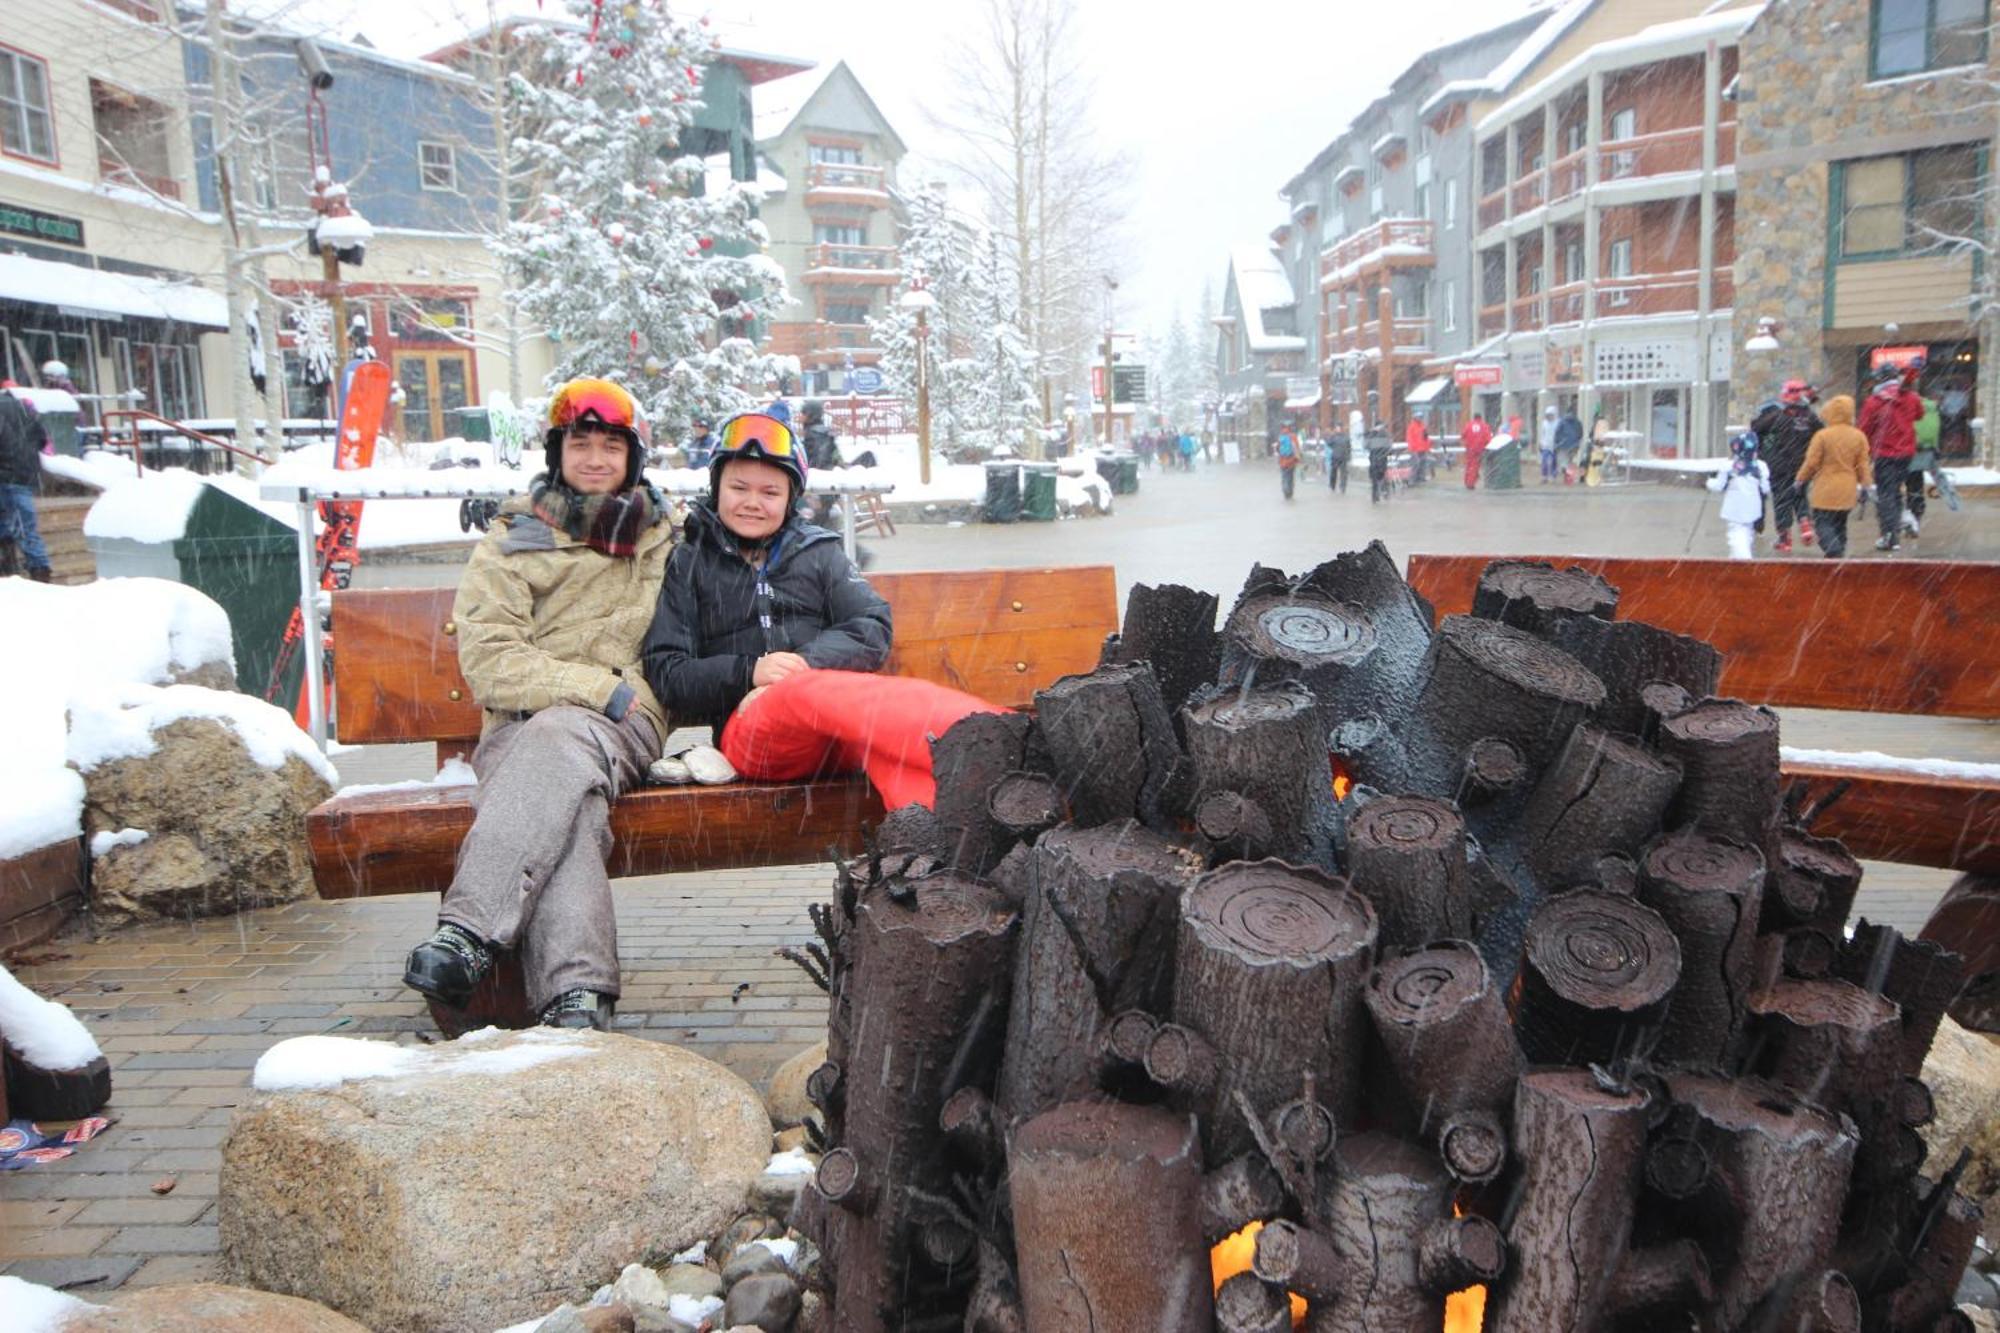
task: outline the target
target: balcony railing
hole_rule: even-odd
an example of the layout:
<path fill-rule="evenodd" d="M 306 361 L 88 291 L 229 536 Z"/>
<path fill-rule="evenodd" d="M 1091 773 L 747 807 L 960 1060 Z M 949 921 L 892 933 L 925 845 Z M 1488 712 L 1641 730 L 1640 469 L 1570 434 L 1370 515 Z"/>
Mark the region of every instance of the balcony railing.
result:
<path fill-rule="evenodd" d="M 1548 196 L 1551 203 L 1565 199 L 1581 192 L 1585 185 L 1588 156 L 1587 150 L 1578 150 L 1558 160 L 1550 166 Z"/>
<path fill-rule="evenodd" d="M 881 195 L 886 203 L 885 173 L 883 167 L 837 163 L 813 163 L 808 168 L 806 187 L 809 203 L 812 195 L 819 194 L 830 196 Z"/>
<path fill-rule="evenodd" d="M 1479 230 L 1483 231 L 1497 225 L 1507 217 L 1507 189 L 1503 187 L 1481 197 L 1477 209 L 1477 223 Z"/>
<path fill-rule="evenodd" d="M 898 271 L 898 252 L 894 246 L 862 246 L 821 243 L 809 247 L 806 254 L 807 273 L 828 271 L 868 275 L 872 279 L 878 277 L 895 277 Z"/>
<path fill-rule="evenodd" d="M 1647 134 L 1600 145 L 1600 179 L 1606 181 L 1658 176 L 1695 171 L 1701 168 L 1702 126 L 1692 126 Z M 1730 120 L 1717 125 L 1717 166 L 1731 165 L 1734 160 L 1736 122 Z"/>
<path fill-rule="evenodd" d="M 1516 298 L 1513 307 L 1513 330 L 1518 331 L 1540 330 L 1545 324 L 1545 302 L 1541 294 Z"/>
<path fill-rule="evenodd" d="M 1516 214 L 1524 213 L 1541 205 L 1545 199 L 1545 175 L 1540 169 L 1517 180 L 1511 188 L 1512 211 Z"/>
<path fill-rule="evenodd" d="M 1586 284 L 1580 281 L 1560 285 L 1552 289 L 1546 294 L 1547 308 L 1547 323 L 1551 326 L 1579 323 L 1583 318 Z"/>
<path fill-rule="evenodd" d="M 1357 232 L 1322 252 L 1321 261 L 1322 286 L 1333 285 L 1370 268 L 1376 263 L 1403 257 L 1419 264 L 1433 261 L 1433 225 L 1428 218 L 1386 218 Z"/>
<path fill-rule="evenodd" d="M 1382 330 L 1380 320 L 1372 320 L 1334 332 L 1329 341 L 1330 350 L 1342 353 L 1377 349 L 1381 347 Z M 1420 350 L 1429 347 L 1430 321 L 1427 317 L 1396 317 L 1390 321 L 1391 351 L 1396 352 Z"/>
<path fill-rule="evenodd" d="M 100 157 L 100 179 L 109 183 L 144 189 L 164 198 L 181 200 L 182 192 L 178 182 L 169 176 L 141 171 L 122 162 Z"/>
<path fill-rule="evenodd" d="M 1608 278 L 1600 281 L 1596 313 L 1602 318 L 1693 312 L 1697 307 L 1699 273 L 1695 269 L 1673 272 Z M 1733 286 L 1724 280 L 1724 271 L 1718 270 L 1716 277 L 1716 306 L 1728 305 L 1733 297 Z"/>

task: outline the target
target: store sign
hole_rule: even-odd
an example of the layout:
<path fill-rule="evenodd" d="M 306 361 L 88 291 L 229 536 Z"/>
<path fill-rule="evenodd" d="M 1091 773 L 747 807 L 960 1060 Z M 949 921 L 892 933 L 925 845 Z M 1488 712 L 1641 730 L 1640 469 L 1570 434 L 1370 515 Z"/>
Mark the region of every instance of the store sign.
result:
<path fill-rule="evenodd" d="M 81 247 L 85 244 L 83 219 L 55 214 L 0 201 L 0 232 L 38 240 Z"/>
<path fill-rule="evenodd" d="M 1870 370 L 1876 370 L 1888 365 L 1900 371 L 1906 369 L 1918 359 L 1928 358 L 1928 345 L 1875 347 L 1870 354 Z"/>
<path fill-rule="evenodd" d="M 1502 383 L 1503 368 L 1497 364 L 1470 363 L 1455 365 L 1453 375 L 1455 385 L 1462 387 L 1496 387 Z"/>

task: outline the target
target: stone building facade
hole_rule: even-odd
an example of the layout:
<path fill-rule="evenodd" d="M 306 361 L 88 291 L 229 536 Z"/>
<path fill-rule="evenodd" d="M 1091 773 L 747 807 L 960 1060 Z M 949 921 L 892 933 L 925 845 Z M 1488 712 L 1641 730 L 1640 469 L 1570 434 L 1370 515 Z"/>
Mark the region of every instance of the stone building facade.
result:
<path fill-rule="evenodd" d="M 1994 320 L 1980 294 L 1993 283 L 1992 265 L 1973 253 L 1982 239 L 1999 234 L 1991 177 L 1993 56 L 1984 18 L 1955 31 L 1924 19 L 1940 8 L 1885 0 L 1806 0 L 1768 6 L 1742 38 L 1740 78 L 1734 91 L 1738 112 L 1736 297 L 1733 334 L 1738 360 L 1728 419 L 1741 423 L 1789 377 L 1807 378 L 1825 394 L 1855 392 L 1871 364 L 1902 359 L 1922 349 L 1929 363 L 1921 389 L 1945 407 L 1942 452 L 1963 457 L 1978 448 L 1970 424 L 1995 391 Z M 1744 351 L 1762 318 L 1777 321 L 1775 351 Z M 1903 26 L 1907 11 L 1919 18 L 1916 31 Z M 1965 234 L 1972 245 L 1941 239 Z"/>

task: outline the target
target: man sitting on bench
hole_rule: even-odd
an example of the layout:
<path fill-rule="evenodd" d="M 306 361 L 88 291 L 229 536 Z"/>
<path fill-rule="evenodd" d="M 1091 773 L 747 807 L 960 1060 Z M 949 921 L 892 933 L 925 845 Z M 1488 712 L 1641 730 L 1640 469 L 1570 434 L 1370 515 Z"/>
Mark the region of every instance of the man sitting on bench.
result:
<path fill-rule="evenodd" d="M 835 533 L 805 522 L 798 513 L 810 470 L 802 446 L 785 423 L 769 415 L 748 412 L 723 423 L 710 469 L 710 492 L 688 509 L 683 541 L 671 557 L 643 657 L 647 679 L 680 725 L 712 725 L 723 755 L 742 777 L 793 781 L 837 771 L 865 770 L 888 809 L 933 802 L 935 791 L 928 740 L 972 712 L 1003 711 L 974 696 L 925 681 L 873 674 L 888 660 L 892 630 L 889 608 L 846 556 Z"/>
<path fill-rule="evenodd" d="M 507 499 L 467 566 L 454 603 L 460 669 L 484 711 L 482 735 L 471 761 L 480 780 L 473 797 L 476 813 L 441 908 L 439 929 L 409 955 L 404 983 L 433 999 L 461 1008 L 492 970 L 496 950 L 519 948 L 528 999 L 548 1026 L 608 1028 L 620 989 L 614 908 L 604 861 L 611 847 L 608 807 L 622 791 L 643 782 L 668 733 L 666 715 L 639 666 L 640 650 L 673 539 L 661 495 L 643 479 L 644 444 L 636 402 L 606 379 L 578 379 L 558 389 L 549 406 L 545 474 L 536 478 L 530 496 Z"/>

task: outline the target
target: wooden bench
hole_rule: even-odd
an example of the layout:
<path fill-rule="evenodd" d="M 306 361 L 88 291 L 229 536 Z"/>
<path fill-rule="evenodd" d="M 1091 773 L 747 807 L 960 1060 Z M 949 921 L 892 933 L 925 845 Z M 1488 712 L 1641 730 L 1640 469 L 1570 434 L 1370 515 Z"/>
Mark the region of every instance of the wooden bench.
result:
<path fill-rule="evenodd" d="M 1066 674 L 1091 670 L 1119 617 L 1114 573 L 1110 565 L 1065 568 L 878 574 L 869 580 L 893 607 L 895 635 L 887 672 L 935 681 L 1010 707 L 1029 707 L 1036 692 Z M 611 873 L 616 876 L 812 862 L 833 849 L 858 852 L 860 826 L 884 814 L 866 780 L 856 775 L 802 783 L 741 782 L 718 787 L 648 787 L 628 793 L 613 804 Z M 344 590 L 332 599 L 337 738 L 344 744 L 435 742 L 440 760 L 471 752 L 482 717 L 457 666 L 452 589 Z M 310 812 L 308 834 L 315 877 L 322 897 L 341 898 L 444 889 L 452 877 L 456 852 L 472 820 L 471 787 L 426 787 L 335 796 Z"/>
<path fill-rule="evenodd" d="M 2000 566 L 1952 562 L 1844 560 L 1736 561 L 1705 559 L 1606 559 L 1520 556 L 1598 573 L 1621 592 L 1617 614 L 1709 641 L 1723 654 L 1719 694 L 1776 706 L 2000 720 Z M 1814 832 L 1840 838 L 1861 858 L 2000 875 L 2000 781 L 1939 775 L 1859 759 L 1834 763 L 1786 761 L 1786 777 L 1805 780 L 1816 797 L 1841 781 L 1852 785 L 1814 824 Z M 1419 554 L 1408 560 L 1408 581 L 1442 616 L 1470 611 L 1479 575 L 1494 556 Z"/>

